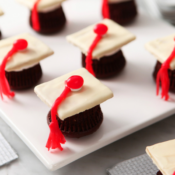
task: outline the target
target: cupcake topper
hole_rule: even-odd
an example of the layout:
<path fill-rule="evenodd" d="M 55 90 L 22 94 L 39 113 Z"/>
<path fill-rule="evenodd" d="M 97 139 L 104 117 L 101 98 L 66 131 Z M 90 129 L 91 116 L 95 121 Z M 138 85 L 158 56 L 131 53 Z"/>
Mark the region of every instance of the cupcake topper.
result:
<path fill-rule="evenodd" d="M 98 43 L 102 38 L 102 36 L 106 34 L 108 30 L 108 27 L 106 25 L 102 24 L 97 24 L 94 29 L 94 31 L 97 35 L 89 49 L 87 54 L 86 61 L 86 68 L 91 74 L 95 76 L 95 74 L 92 67 L 92 55 L 93 51 L 97 45 Z"/>
<path fill-rule="evenodd" d="M 65 82 L 66 85 L 64 90 L 60 96 L 56 99 L 51 109 L 51 117 L 52 121 L 49 126 L 50 128 L 50 133 L 46 146 L 49 149 L 47 150 L 59 148 L 62 152 L 63 148 L 61 146 L 62 143 L 63 145 L 66 141 L 62 133 L 59 128 L 59 125 L 57 119 L 57 111 L 59 106 L 62 102 L 67 96 L 69 92 L 73 91 L 77 91 L 81 89 L 84 83 L 84 81 L 82 77 L 80 76 L 74 75 L 76 76 L 72 76 L 67 80 Z"/>
<path fill-rule="evenodd" d="M 3 95 L 5 95 L 9 98 L 14 96 L 15 95 L 14 92 L 11 92 L 10 89 L 8 82 L 5 75 L 5 69 L 8 59 L 16 53 L 16 52 L 26 49 L 28 45 L 28 42 L 27 41 L 23 39 L 20 39 L 15 42 L 14 43 L 12 48 L 5 57 L 2 62 L 0 66 L 0 95 L 3 100 Z"/>
<path fill-rule="evenodd" d="M 36 2 L 34 4 L 32 11 L 32 18 L 31 16 L 32 21 L 32 25 L 34 30 L 39 31 L 40 31 L 39 14 L 38 16 L 38 5 L 41 0 L 36 0 Z"/>
<path fill-rule="evenodd" d="M 157 81 L 156 79 L 157 87 L 157 95 L 159 95 L 159 85 L 160 83 L 162 87 L 162 91 L 161 96 L 163 98 L 165 98 L 166 102 L 169 98 L 168 91 L 169 91 L 170 81 L 168 75 L 168 69 L 170 68 L 170 64 L 171 62 L 175 57 L 175 46 L 171 54 L 168 58 L 162 65 L 157 75 Z"/>
<path fill-rule="evenodd" d="M 110 15 L 109 11 L 108 0 L 102 0 L 102 13 L 104 20 L 105 18 L 110 19 Z"/>

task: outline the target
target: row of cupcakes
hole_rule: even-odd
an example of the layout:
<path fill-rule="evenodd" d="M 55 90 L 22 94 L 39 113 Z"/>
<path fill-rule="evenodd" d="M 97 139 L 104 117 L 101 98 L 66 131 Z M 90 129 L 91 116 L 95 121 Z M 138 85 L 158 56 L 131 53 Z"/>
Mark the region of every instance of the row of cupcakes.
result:
<path fill-rule="evenodd" d="M 126 63 L 126 60 L 121 50 L 121 47 L 127 44 L 135 39 L 134 35 L 123 27 L 113 21 L 109 19 L 104 19 L 100 24 L 94 25 L 88 27 L 78 32 L 71 35 L 67 36 L 67 40 L 74 45 L 80 48 L 82 55 L 82 66 L 84 67 L 97 78 L 101 79 L 108 78 L 115 76 L 122 71 Z M 42 59 L 44 59 L 53 54 L 52 49 L 48 47 L 48 46 L 31 35 L 26 33 L 13 37 L 6 39 L 0 41 L 1 63 L 4 63 L 5 65 L 1 71 L 4 69 L 6 78 L 11 89 L 16 90 L 20 90 L 27 89 L 32 87 L 38 82 L 41 77 L 42 73 L 41 67 L 39 63 Z M 19 41 L 19 45 L 26 42 L 26 48 L 17 50 L 11 55 L 7 55 L 8 52 L 15 49 L 16 45 L 15 41 Z"/>
<path fill-rule="evenodd" d="M 100 107 L 101 103 L 113 97 L 112 91 L 95 78 L 96 74 L 100 78 L 107 78 L 115 75 L 125 66 L 125 60 L 121 51 L 120 50 L 121 46 L 135 39 L 135 36 L 121 26 L 109 19 L 105 19 L 101 23 L 89 27 L 79 32 L 67 37 L 68 40 L 83 49 L 84 57 L 86 54 L 86 66 L 87 70 L 83 68 L 43 84 L 35 87 L 35 92 L 41 100 L 51 107 L 51 110 L 48 115 L 48 122 L 50 129 L 50 134 L 46 146 L 49 150 L 58 148 L 63 151 L 62 145 L 66 143 L 65 136 L 79 138 L 94 133 L 100 126 L 103 120 L 103 114 Z M 0 93 L 1 97 L 6 96 L 10 98 L 14 97 L 14 92 L 11 92 L 11 89 L 17 90 L 21 90 L 33 87 L 39 80 L 41 78 L 42 72 L 39 62 L 43 59 L 53 54 L 53 51 L 46 45 L 29 34 L 24 34 L 7 39 L 0 40 L 0 48 L 2 56 L 2 61 L 0 67 L 0 85 L 1 83 Z M 101 67 L 99 63 L 98 69 L 94 69 L 93 64 L 93 60 L 99 60 L 103 58 L 105 62 Z M 117 60 L 124 61 L 124 66 L 123 64 L 115 70 L 112 64 L 114 64 Z M 97 51 L 97 57 L 92 55 Z M 111 61 L 108 61 L 112 55 Z M 107 58 L 103 57 L 108 54 Z"/>
<path fill-rule="evenodd" d="M 64 149 L 60 146 L 66 142 L 64 136 L 77 138 L 91 134 L 99 128 L 103 120 L 103 115 L 99 105 L 103 102 L 113 97 L 112 91 L 95 78 L 108 78 L 118 74 L 123 69 L 126 62 L 121 50 L 121 47 L 135 39 L 135 36 L 120 25 L 109 19 L 104 19 L 101 23 L 90 26 L 74 34 L 68 36 L 66 40 L 79 47 L 82 52 L 82 60 L 83 66 L 87 68 L 80 69 L 55 79 L 51 81 L 35 87 L 35 92 L 41 100 L 51 107 L 51 110 L 48 115 L 48 122 L 50 129 L 50 133 L 48 141 L 46 145 L 47 149 L 54 149 L 59 148 L 60 150 Z M 0 94 L 3 99 L 4 95 L 8 97 L 14 97 L 14 93 L 9 89 L 20 90 L 30 88 L 37 84 L 42 75 L 42 71 L 39 62 L 43 59 L 53 54 L 53 51 L 48 46 L 29 34 L 24 34 L 0 41 L 1 62 L 0 69 Z M 163 70 L 166 70 L 164 78 L 167 77 L 170 64 L 174 58 L 174 35 L 148 43 L 147 48 L 161 61 L 165 62 L 166 66 L 163 65 Z M 164 86 L 163 82 L 162 84 L 167 94 L 167 79 Z M 160 78 L 164 75 L 164 71 L 162 72 L 158 78 Z M 164 94 L 165 98 L 167 100 L 167 95 Z"/>
<path fill-rule="evenodd" d="M 66 23 L 66 17 L 62 7 L 62 3 L 66 0 L 15 0 L 19 3 L 29 8 L 30 10 L 30 17 L 29 22 L 31 27 L 37 32 L 43 34 L 51 34 L 56 33 L 62 30 L 64 27 Z M 137 15 L 137 10 L 136 5 L 134 0 L 102 0 L 102 13 L 104 18 L 109 18 L 118 23 L 124 25 L 122 24 L 127 24 L 134 20 Z M 0 14 L 1 16 L 1 12 L 0 10 Z"/>

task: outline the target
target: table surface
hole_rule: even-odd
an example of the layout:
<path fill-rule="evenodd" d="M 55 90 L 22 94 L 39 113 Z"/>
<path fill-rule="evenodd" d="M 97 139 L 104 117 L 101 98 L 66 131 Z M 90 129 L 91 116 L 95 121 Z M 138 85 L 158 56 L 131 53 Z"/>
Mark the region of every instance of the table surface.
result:
<path fill-rule="evenodd" d="M 175 118 L 173 116 L 156 124 L 140 131 L 112 144 L 76 161 L 73 163 L 55 172 L 51 172 L 44 167 L 44 166 L 18 137 L 0 118 L 0 131 L 7 139 L 14 148 L 19 154 L 19 160 L 15 162 L 10 165 L 0 168 L 0 175 L 6 175 L 8 171 L 8 175 L 21 175 L 25 173 L 27 175 L 29 174 L 36 175 L 40 174 L 45 175 L 54 175 L 58 174 L 63 175 L 71 172 L 72 175 L 77 174 L 84 174 L 82 175 L 91 174 L 106 174 L 105 172 L 106 168 L 112 167 L 116 163 L 139 155 L 144 153 L 145 147 L 152 144 L 174 138 L 175 126 L 174 128 L 175 122 L 174 123 Z M 14 169 L 20 164 L 23 168 L 23 170 Z"/>

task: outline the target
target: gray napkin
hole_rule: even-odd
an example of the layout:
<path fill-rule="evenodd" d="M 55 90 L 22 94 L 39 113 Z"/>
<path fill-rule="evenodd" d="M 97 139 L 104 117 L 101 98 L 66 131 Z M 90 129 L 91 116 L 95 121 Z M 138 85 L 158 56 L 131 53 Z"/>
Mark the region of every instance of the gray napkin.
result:
<path fill-rule="evenodd" d="M 9 144 L 2 135 L 0 132 L 0 166 L 2 166 L 9 163 L 14 160 L 18 158 L 18 156 Z"/>
<path fill-rule="evenodd" d="M 108 175 L 157 175 L 155 174 L 159 171 L 153 163 L 151 159 L 145 154 L 138 157 L 134 158 L 131 159 L 118 164 L 114 167 L 110 169 L 107 170 Z"/>

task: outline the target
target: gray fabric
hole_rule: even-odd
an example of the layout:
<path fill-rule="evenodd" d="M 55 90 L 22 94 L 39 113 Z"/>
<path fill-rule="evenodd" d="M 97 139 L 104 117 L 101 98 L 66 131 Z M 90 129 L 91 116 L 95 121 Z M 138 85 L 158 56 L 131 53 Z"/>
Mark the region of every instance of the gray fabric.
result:
<path fill-rule="evenodd" d="M 18 155 L 17 155 L 9 144 L 2 135 L 0 132 L 0 166 L 2 166 L 9 163 L 14 160 L 18 158 Z"/>
<path fill-rule="evenodd" d="M 151 159 L 145 154 L 140 156 L 123 162 L 118 164 L 114 167 L 110 169 L 107 170 L 108 175 L 157 175 L 155 174 L 159 171 L 153 163 Z"/>

